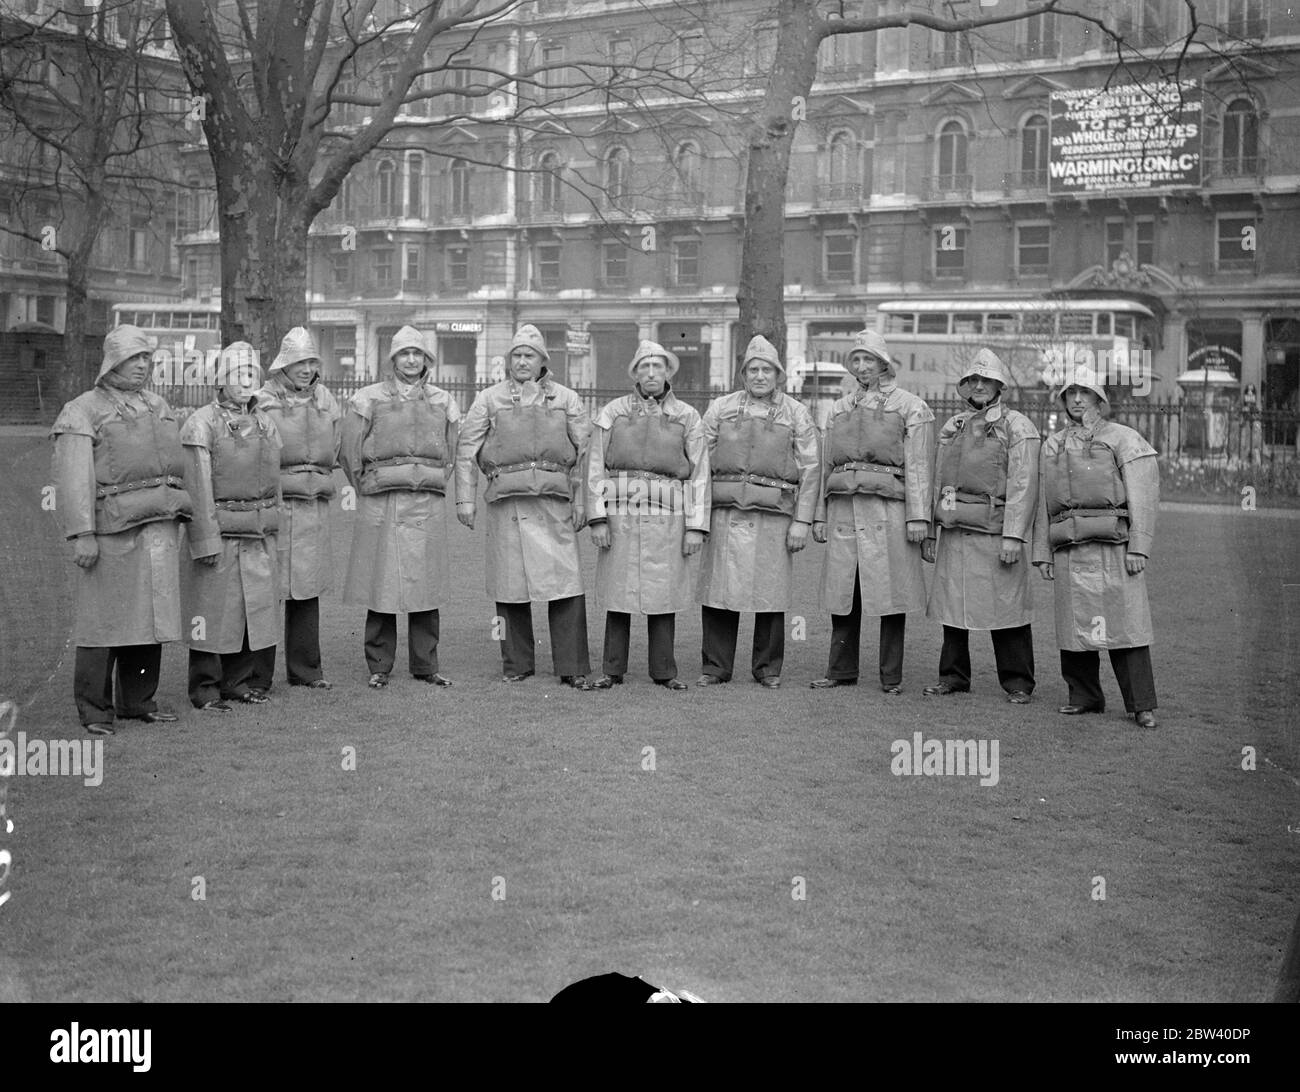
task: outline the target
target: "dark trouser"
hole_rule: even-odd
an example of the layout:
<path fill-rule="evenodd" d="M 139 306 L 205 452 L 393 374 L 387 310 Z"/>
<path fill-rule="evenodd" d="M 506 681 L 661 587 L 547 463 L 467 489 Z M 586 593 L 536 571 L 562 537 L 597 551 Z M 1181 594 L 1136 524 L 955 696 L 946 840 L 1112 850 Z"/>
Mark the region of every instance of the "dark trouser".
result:
<path fill-rule="evenodd" d="M 272 685 L 276 650 L 274 646 L 250 652 L 246 626 L 241 648 L 237 653 L 222 654 L 190 649 L 188 675 L 189 697 L 195 708 L 217 698 L 239 698 L 254 689 L 269 691 Z"/>
<path fill-rule="evenodd" d="M 411 674 L 419 679 L 438 674 L 437 649 L 440 631 L 439 610 L 408 612 L 408 659 Z M 373 674 L 390 674 L 394 666 L 397 640 L 397 615 L 368 611 L 365 628 L 365 656 L 369 671 Z"/>
<path fill-rule="evenodd" d="M 590 671 L 585 595 L 551 600 L 548 604 L 548 618 L 554 670 L 557 676 L 588 675 Z M 535 671 L 535 642 L 532 621 L 532 603 L 498 603 L 495 608 L 505 622 L 505 632 L 501 644 L 504 673 L 508 675 L 528 673 Z"/>
<path fill-rule="evenodd" d="M 702 657 L 703 673 L 728 681 L 733 673 L 740 616 L 739 612 L 705 606 L 701 606 L 703 628 Z M 752 651 L 751 670 L 754 678 L 778 677 L 782 674 L 784 649 L 784 612 L 756 612 Z"/>
<path fill-rule="evenodd" d="M 1109 649 L 1109 656 L 1125 705 L 1126 712 L 1132 713 L 1157 709 L 1157 702 L 1149 646 L 1132 648 Z M 1097 651 L 1060 651 L 1062 674 L 1069 687 L 1069 704 L 1105 709 L 1105 698 L 1101 687 L 1099 672 L 1100 657 Z"/>
<path fill-rule="evenodd" d="M 991 634 L 999 683 L 1006 692 L 1021 691 L 1032 693 L 1034 689 L 1034 661 L 1031 624 L 1023 626 L 991 630 Z M 969 630 L 945 625 L 939 668 L 940 680 L 954 686 L 969 687 L 971 679 L 971 668 L 969 650 Z"/>
<path fill-rule="evenodd" d="M 112 723 L 116 716 L 137 717 L 158 710 L 154 698 L 159 682 L 162 646 L 158 644 L 111 647 L 76 647 L 74 677 L 74 698 L 82 724 Z M 116 668 L 117 701 L 114 705 L 114 674 Z"/>
<path fill-rule="evenodd" d="M 827 678 L 840 680 L 857 679 L 859 672 L 859 644 L 862 614 L 860 576 L 856 575 L 851 611 L 845 615 L 832 615 L 832 634 Z M 882 686 L 895 686 L 901 684 L 905 637 L 906 613 L 880 616 L 879 678 Z"/>
<path fill-rule="evenodd" d="M 319 597 L 301 600 L 286 599 L 284 641 L 286 672 L 290 685 L 305 685 L 323 678 L 319 638 Z"/>
<path fill-rule="evenodd" d="M 675 613 L 646 615 L 649 650 L 649 676 L 656 681 L 666 681 L 676 678 L 677 667 L 674 655 Z M 632 616 L 628 613 L 609 611 L 606 615 L 604 642 L 603 669 L 606 674 L 623 676 L 627 671 Z"/>

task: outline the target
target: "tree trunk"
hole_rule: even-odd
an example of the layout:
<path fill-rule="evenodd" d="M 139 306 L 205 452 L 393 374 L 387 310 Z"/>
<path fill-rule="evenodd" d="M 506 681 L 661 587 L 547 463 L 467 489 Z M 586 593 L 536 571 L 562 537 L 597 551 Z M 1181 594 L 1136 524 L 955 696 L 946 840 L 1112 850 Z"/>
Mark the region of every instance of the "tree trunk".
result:
<path fill-rule="evenodd" d="M 85 343 L 88 313 L 86 262 L 69 261 L 65 291 L 66 308 L 64 336 L 64 368 L 60 371 L 57 395 L 62 403 L 66 403 L 85 391 L 92 385 L 95 372 L 87 358 Z"/>
<path fill-rule="evenodd" d="M 782 4 L 776 52 L 760 115 L 749 136 L 741 270 L 737 298 L 739 306 L 738 348 L 742 350 L 754 334 L 762 334 L 775 345 L 784 360 L 786 345 L 784 306 L 784 257 L 785 199 L 793 140 L 798 123 L 806 116 L 807 101 L 816 72 L 820 22 L 812 0 L 794 0 Z"/>

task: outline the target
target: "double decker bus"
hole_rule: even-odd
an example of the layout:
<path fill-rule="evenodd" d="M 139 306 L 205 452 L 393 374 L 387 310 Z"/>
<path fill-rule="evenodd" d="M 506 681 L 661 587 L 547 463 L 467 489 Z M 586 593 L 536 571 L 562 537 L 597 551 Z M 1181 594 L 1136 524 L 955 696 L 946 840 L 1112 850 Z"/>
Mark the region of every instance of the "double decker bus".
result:
<path fill-rule="evenodd" d="M 1125 298 L 1025 299 L 952 299 L 899 299 L 880 303 L 876 309 L 876 329 L 886 338 L 904 386 L 919 393 L 952 394 L 961 375 L 980 348 L 989 347 L 1003 359 L 1014 385 L 1032 390 L 1055 384 L 1072 362 L 1088 363 L 1108 383 L 1134 387 L 1147 394 L 1152 380 L 1151 353 L 1156 327 L 1156 315 L 1145 305 Z"/>
<path fill-rule="evenodd" d="M 134 325 L 155 340 L 153 384 L 157 386 L 181 386 L 186 384 L 185 370 L 189 367 L 192 378 L 199 374 L 195 366 L 201 368 L 214 361 L 220 349 L 219 304 L 186 303 L 182 301 L 159 302 L 125 302 L 112 305 L 113 326 Z"/>

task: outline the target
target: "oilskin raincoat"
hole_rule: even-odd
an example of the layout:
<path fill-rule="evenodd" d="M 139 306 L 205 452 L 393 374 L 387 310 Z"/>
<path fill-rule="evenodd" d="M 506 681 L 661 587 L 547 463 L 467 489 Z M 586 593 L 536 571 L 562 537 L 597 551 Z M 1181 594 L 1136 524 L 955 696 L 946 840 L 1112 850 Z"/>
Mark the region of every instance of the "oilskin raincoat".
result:
<path fill-rule="evenodd" d="M 682 550 L 686 530 L 708 531 L 710 520 L 710 485 L 708 452 L 701 417 L 695 409 L 677 399 L 669 387 L 661 400 L 645 398 L 635 391 L 606 405 L 597 415 L 589 449 L 586 512 L 589 522 L 606 519 L 612 535 L 610 548 L 599 550 L 597 564 L 597 593 L 605 611 L 650 614 L 673 613 L 687 609 L 694 603 L 694 586 L 699 554 L 684 558 Z M 619 420 L 639 417 L 659 418 L 681 436 L 684 477 L 675 481 L 662 477 L 638 477 L 606 467 L 612 429 Z"/>
<path fill-rule="evenodd" d="M 393 376 L 359 390 L 352 398 L 343 422 L 340 460 L 349 481 L 357 491 L 357 512 L 343 601 L 380 613 L 419 612 L 443 608 L 449 599 L 450 581 L 447 520 L 452 500 L 435 492 L 397 489 L 371 494 L 362 493 L 362 476 L 366 468 L 361 449 L 371 431 L 376 405 L 421 399 L 445 414 L 443 445 L 449 465 L 455 454 L 460 410 L 452 396 L 432 383 L 427 372 L 410 385 Z"/>
<path fill-rule="evenodd" d="M 168 487 L 176 502 L 175 515 L 105 534 L 97 531 L 96 508 L 100 500 L 100 527 L 104 527 L 104 499 L 97 498 L 96 451 L 105 444 L 105 429 L 146 430 L 153 441 L 160 436 L 180 452 L 177 422 L 165 399 L 147 390 L 129 392 L 98 385 L 64 405 L 52 428 L 56 514 L 68 539 L 94 531 L 100 556 L 90 569 L 75 568 L 73 645 L 81 647 L 117 647 L 178 641 L 182 638 L 181 551 L 188 544 L 183 522 L 191 513 L 191 498 L 183 488 Z"/>
<path fill-rule="evenodd" d="M 536 407 L 564 415 L 573 461 L 565 475 L 571 500 L 555 496 L 510 495 L 486 502 L 484 518 L 486 534 L 486 592 L 491 601 L 505 603 L 546 602 L 584 594 L 574 516 L 579 530 L 584 523 L 583 462 L 592 424 L 576 393 L 550 379 L 545 366 L 538 379 L 517 383 L 511 378 L 480 391 L 461 424 L 456 465 L 456 495 L 462 501 L 474 500 L 485 448 L 497 430 L 497 419 L 519 408 Z"/>
<path fill-rule="evenodd" d="M 702 550 L 697 598 L 702 605 L 738 612 L 785 612 L 792 606 L 793 555 L 786 547 L 786 536 L 793 519 L 811 525 L 816 511 L 821 467 L 817 431 L 808 408 L 777 389 L 771 401 L 754 401 L 745 391 L 733 392 L 712 401 L 702 418 L 711 462 L 717 447 L 720 426 L 734 428 L 737 422 L 749 418 L 761 429 L 770 419 L 773 426 L 788 431 L 793 469 L 797 477 L 792 515 L 751 507 L 719 506 L 714 492 L 709 537 Z"/>
<path fill-rule="evenodd" d="M 907 521 L 929 521 L 930 511 L 934 414 L 921 397 L 898 388 L 893 378 L 883 378 L 866 389 L 861 387 L 832 404 L 823 440 L 822 494 L 816 519 L 827 523 L 827 544 L 823 562 L 821 597 L 823 609 L 840 616 L 851 612 L 855 575 L 859 575 L 863 615 L 872 617 L 923 609 L 926 601 L 920 545 L 907 542 Z M 826 494 L 836 415 L 854 410 L 876 412 L 900 414 L 904 423 L 902 500 L 872 494 Z"/>
<path fill-rule="evenodd" d="M 277 463 L 281 443 L 274 421 L 256 406 L 256 399 L 243 408 L 219 399 L 194 411 L 183 425 L 180 436 L 186 452 L 186 484 L 194 504 L 194 520 L 189 534 L 192 559 L 220 554 L 215 568 L 194 561 L 184 569 L 182 584 L 187 643 L 194 650 L 227 654 L 241 651 L 246 625 L 249 649 L 253 651 L 277 645 L 280 635 L 278 550 L 275 532 L 255 537 L 237 537 L 221 532 L 214 489 L 212 452 L 222 434 L 237 435 L 250 442 L 267 442 L 273 447 Z M 273 479 L 278 504 L 278 476 Z"/>
<path fill-rule="evenodd" d="M 341 436 L 340 421 L 343 412 L 334 396 L 321 382 L 318 371 L 307 388 L 300 392 L 293 389 L 280 369 L 273 370 L 266 384 L 257 392 L 258 405 L 275 421 L 286 444 L 282 450 L 282 501 L 277 539 L 279 552 L 280 598 L 299 600 L 315 599 L 331 589 L 333 562 L 330 528 L 330 500 L 334 492 L 332 469 L 327 473 L 301 471 L 294 474 L 290 467 L 307 465 L 296 461 L 312 447 L 320 448 L 316 456 L 327 458 L 331 467 L 337 463 Z"/>
<path fill-rule="evenodd" d="M 1153 636 L 1146 585 L 1146 571 L 1129 575 L 1124 561 L 1127 553 L 1150 557 L 1158 508 L 1159 476 L 1155 449 L 1135 430 L 1099 417 L 1091 426 L 1072 422 L 1043 442 L 1040 460 L 1040 488 L 1033 537 L 1033 564 L 1054 563 L 1055 626 L 1058 647 L 1063 650 L 1080 651 L 1150 646 Z M 1049 511 L 1070 494 L 1067 470 L 1071 453 L 1097 469 L 1117 476 L 1122 483 L 1127 542 L 1086 541 L 1053 548 L 1051 537 L 1053 520 Z"/>
<path fill-rule="evenodd" d="M 990 533 L 959 526 L 935 528 L 938 538 L 935 568 L 926 617 L 946 625 L 975 631 L 1018 627 L 1032 623 L 1030 546 L 1037 502 L 1040 437 L 1035 425 L 1021 413 L 1004 407 L 1000 399 L 984 409 L 959 412 L 946 422 L 939 435 L 933 490 L 933 508 L 936 526 L 944 514 L 943 504 L 952 505 L 952 495 L 945 499 L 942 469 L 948 456 L 965 441 L 969 452 L 978 444 L 998 445 L 987 449 L 987 465 L 1000 465 L 1001 531 Z M 1014 564 L 1003 564 L 999 559 L 1003 537 L 1021 542 L 1021 559 Z"/>

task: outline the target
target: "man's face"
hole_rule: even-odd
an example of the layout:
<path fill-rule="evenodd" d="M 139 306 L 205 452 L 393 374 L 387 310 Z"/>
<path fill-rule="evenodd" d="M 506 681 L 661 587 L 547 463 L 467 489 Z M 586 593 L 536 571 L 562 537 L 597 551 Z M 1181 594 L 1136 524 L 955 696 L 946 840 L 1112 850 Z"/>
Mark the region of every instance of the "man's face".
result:
<path fill-rule="evenodd" d="M 399 377 L 408 382 L 417 379 L 427 366 L 428 358 L 419 348 L 409 347 L 400 350 L 393 358 L 393 362 L 396 373 Z"/>
<path fill-rule="evenodd" d="M 525 346 L 519 346 L 512 350 L 510 357 L 510 375 L 517 382 L 524 382 L 537 379 L 540 375 L 543 363 L 543 358 L 536 350 Z"/>
<path fill-rule="evenodd" d="M 747 393 L 754 397 L 760 398 L 765 397 L 773 393 L 776 387 L 777 369 L 770 363 L 760 360 L 752 360 L 745 365 L 743 372 L 744 383 Z"/>
<path fill-rule="evenodd" d="M 884 362 L 873 354 L 860 350 L 855 350 L 849 355 L 848 368 L 861 384 L 866 384 L 880 376 L 885 370 Z"/>
<path fill-rule="evenodd" d="M 1001 385 L 998 381 L 982 376 L 976 376 L 966 380 L 967 396 L 968 400 L 976 406 L 982 408 L 994 400 L 1001 389 Z"/>
<path fill-rule="evenodd" d="M 143 351 L 122 362 L 113 370 L 125 381 L 131 385 L 140 385 L 144 383 L 151 367 L 152 353 Z"/>
<path fill-rule="evenodd" d="M 667 383 L 668 369 L 666 360 L 659 356 L 649 356 L 638 362 L 633 371 L 633 375 L 636 382 L 644 394 L 654 396 L 663 392 Z"/>
<path fill-rule="evenodd" d="M 1100 400 L 1096 394 L 1092 391 L 1080 386 L 1071 386 L 1066 389 L 1064 399 L 1067 412 L 1072 420 L 1081 423 L 1086 412 L 1098 406 Z"/>
<path fill-rule="evenodd" d="M 301 390 L 308 385 L 319 366 L 319 360 L 311 358 L 288 365 L 283 369 L 291 384 L 297 389 Z"/>

